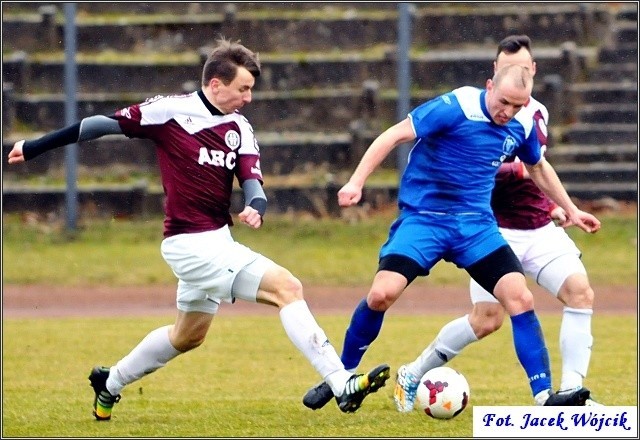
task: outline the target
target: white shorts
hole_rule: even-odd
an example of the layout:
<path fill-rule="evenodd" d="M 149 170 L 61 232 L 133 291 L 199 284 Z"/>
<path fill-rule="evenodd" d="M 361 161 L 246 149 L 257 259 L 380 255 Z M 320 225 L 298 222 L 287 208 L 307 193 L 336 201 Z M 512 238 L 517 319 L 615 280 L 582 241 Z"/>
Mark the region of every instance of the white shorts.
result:
<path fill-rule="evenodd" d="M 523 266 L 525 274 L 535 280 L 537 284 L 553 295 L 557 297 L 559 290 L 566 279 L 571 275 L 577 273 L 587 274 L 584 265 L 580 259 L 581 253 L 575 244 L 562 227 L 556 226 L 553 222 L 534 230 L 523 230 L 499 228 L 501 233 L 509 244 Z M 470 295 L 473 304 L 480 302 L 490 302 L 499 303 L 496 298 L 472 279 L 470 279 Z"/>
<path fill-rule="evenodd" d="M 221 301 L 234 302 L 236 298 L 248 301 L 255 302 L 260 282 L 265 272 L 276 263 L 233 240 L 228 225 L 217 230 L 199 233 L 181 234 L 169 237 L 162 241 L 161 254 L 178 279 L 177 298 L 177 308 L 185 313 L 194 311 L 215 314 Z"/>

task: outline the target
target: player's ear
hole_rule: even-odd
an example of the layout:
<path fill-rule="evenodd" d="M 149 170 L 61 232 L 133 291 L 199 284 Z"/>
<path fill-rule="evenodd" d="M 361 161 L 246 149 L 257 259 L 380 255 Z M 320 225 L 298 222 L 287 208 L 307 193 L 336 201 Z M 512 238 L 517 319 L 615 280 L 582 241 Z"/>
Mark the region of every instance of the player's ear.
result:
<path fill-rule="evenodd" d="M 208 86 L 212 91 L 216 92 L 220 86 L 221 84 L 221 82 L 219 78 L 215 78 L 215 77 L 209 81 Z"/>
<path fill-rule="evenodd" d="M 494 86 L 492 79 L 487 79 L 486 83 L 486 87 L 487 91 L 491 91 L 493 88 L 493 84 Z"/>

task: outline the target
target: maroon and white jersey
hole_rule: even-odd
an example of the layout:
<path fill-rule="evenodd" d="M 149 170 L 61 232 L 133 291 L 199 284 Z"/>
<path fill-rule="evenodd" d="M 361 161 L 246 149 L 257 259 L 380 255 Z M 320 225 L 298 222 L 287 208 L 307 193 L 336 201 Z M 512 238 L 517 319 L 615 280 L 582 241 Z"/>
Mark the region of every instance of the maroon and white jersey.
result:
<path fill-rule="evenodd" d="M 251 126 L 245 117 L 237 112 L 224 115 L 209 102 L 202 91 L 184 95 L 158 96 L 120 110 L 115 115 L 124 134 L 128 137 L 149 139 L 155 142 L 162 183 L 165 195 L 164 209 L 165 213 L 164 236 L 169 237 L 177 234 L 203 232 L 234 224 L 229 211 L 235 175 L 241 185 L 246 179 L 257 179 L 262 183 L 259 148 Z"/>
<path fill-rule="evenodd" d="M 528 230 L 540 228 L 551 222 L 550 211 L 555 204 L 541 191 L 531 179 L 523 179 L 521 171 L 522 163 L 514 162 L 517 158 L 512 157 L 506 160 L 499 169 L 492 195 L 492 208 L 499 226 L 503 228 Z M 536 131 L 540 144 L 542 157 L 547 149 L 548 136 L 547 126 L 549 115 L 548 111 L 543 104 L 531 97 L 524 110 L 532 113 L 535 123 Z"/>

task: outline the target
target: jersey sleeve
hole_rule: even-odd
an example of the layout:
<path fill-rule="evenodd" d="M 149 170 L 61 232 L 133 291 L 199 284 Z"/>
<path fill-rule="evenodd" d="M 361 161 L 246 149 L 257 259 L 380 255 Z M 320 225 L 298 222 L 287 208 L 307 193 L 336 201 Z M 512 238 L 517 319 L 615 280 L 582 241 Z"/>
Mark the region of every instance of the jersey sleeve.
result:
<path fill-rule="evenodd" d="M 252 127 L 245 117 L 241 117 L 239 125 L 241 137 L 241 144 L 238 153 L 238 163 L 236 169 L 236 175 L 240 184 L 249 179 L 256 179 L 262 183 L 263 178 L 260 166 L 260 149 Z"/>
<path fill-rule="evenodd" d="M 539 128 L 537 119 L 544 119 L 535 117 L 536 111 L 528 108 L 518 113 L 515 118 L 521 125 L 521 129 L 523 130 L 524 140 L 514 151 L 515 155 L 523 162 L 530 165 L 535 165 L 540 161 L 543 155 L 543 150 L 542 150 L 538 132 Z M 546 130 L 546 125 L 544 127 Z"/>
<path fill-rule="evenodd" d="M 412 124 L 417 137 L 422 138 L 426 138 L 438 133 L 447 128 L 455 118 L 455 115 L 459 113 L 457 102 L 457 98 L 451 93 L 447 93 L 426 102 L 417 107 L 409 113 Z"/>
<path fill-rule="evenodd" d="M 526 138 L 524 143 L 516 150 L 516 154 L 520 160 L 527 164 L 531 165 L 535 165 L 541 160 L 542 156 L 540 145 L 537 136 L 533 130 L 532 130 L 531 134 Z"/>
<path fill-rule="evenodd" d="M 125 135 L 130 138 L 145 138 L 152 139 L 156 132 L 152 126 L 164 124 L 174 116 L 171 111 L 170 98 L 159 95 L 149 99 L 142 103 L 129 106 L 117 111 L 115 117 Z"/>
<path fill-rule="evenodd" d="M 538 139 L 540 145 L 541 151 L 542 156 L 544 156 L 548 147 L 548 123 L 549 115 L 547 109 L 541 105 L 539 109 L 534 113 L 534 117 L 535 129 Z"/>

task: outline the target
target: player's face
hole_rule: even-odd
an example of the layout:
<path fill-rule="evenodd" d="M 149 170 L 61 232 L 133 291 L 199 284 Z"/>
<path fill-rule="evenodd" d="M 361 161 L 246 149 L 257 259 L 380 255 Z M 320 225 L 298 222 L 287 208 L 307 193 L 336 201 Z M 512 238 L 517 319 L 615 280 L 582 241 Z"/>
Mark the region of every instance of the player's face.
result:
<path fill-rule="evenodd" d="M 255 79 L 251 73 L 244 67 L 238 67 L 236 76 L 229 84 L 225 84 L 217 78 L 212 79 L 211 86 L 215 102 L 213 104 L 225 114 L 229 114 L 240 109 L 246 104 L 250 103 L 252 98 L 252 89 L 255 83 Z"/>
<path fill-rule="evenodd" d="M 507 124 L 522 108 L 526 104 L 530 97 L 530 89 L 517 87 L 514 85 L 513 80 L 509 78 L 504 78 L 498 86 L 491 80 L 487 80 L 487 89 L 486 100 L 487 108 L 494 123 L 501 125 Z"/>
<path fill-rule="evenodd" d="M 503 67 L 507 65 L 517 65 L 521 66 L 525 68 L 534 76 L 536 72 L 536 63 L 534 62 L 530 53 L 527 49 L 521 48 L 519 51 L 511 54 L 508 54 L 503 52 L 499 54 L 494 64 L 494 73 L 501 69 Z"/>

